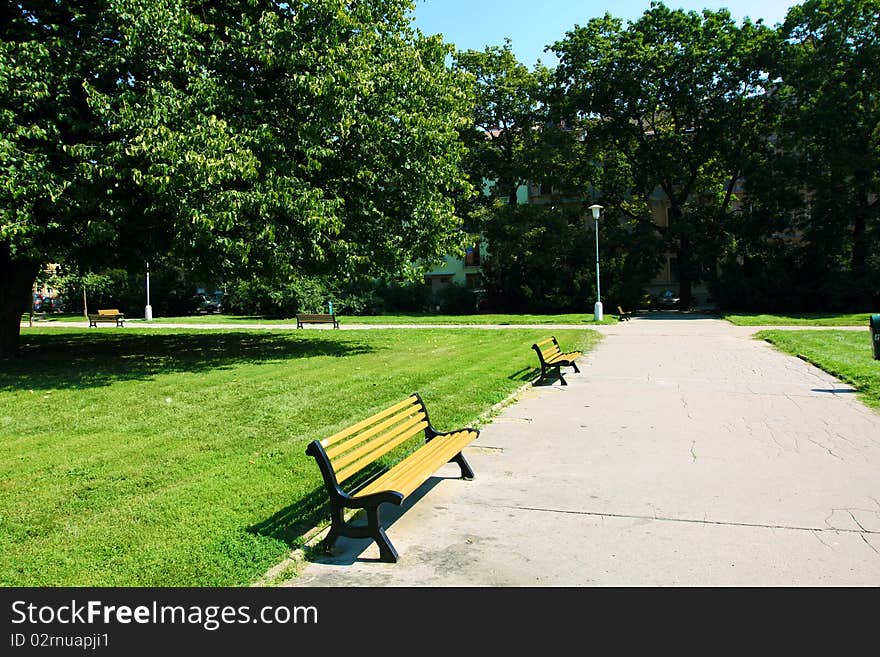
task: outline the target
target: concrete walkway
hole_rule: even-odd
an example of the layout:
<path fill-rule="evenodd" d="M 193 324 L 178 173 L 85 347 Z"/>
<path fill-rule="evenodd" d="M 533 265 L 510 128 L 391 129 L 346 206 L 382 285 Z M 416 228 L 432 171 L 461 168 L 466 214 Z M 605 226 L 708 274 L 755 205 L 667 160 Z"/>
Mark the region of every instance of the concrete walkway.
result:
<path fill-rule="evenodd" d="M 385 508 L 389 537 L 402 557 L 396 565 L 377 562 L 378 550 L 366 540 L 339 539 L 334 553 L 307 563 L 292 586 L 880 586 L 880 414 L 858 402 L 851 388 L 812 366 L 749 337 L 758 329 L 697 316 L 668 319 L 649 316 L 596 328 L 607 336 L 595 351 L 583 357 L 580 374 L 565 374 L 569 385 L 529 387 L 489 425 L 465 452 L 477 476 L 473 481 L 459 480 L 457 466 L 446 466 L 401 509 Z M 443 419 L 431 418 L 444 430 Z"/>

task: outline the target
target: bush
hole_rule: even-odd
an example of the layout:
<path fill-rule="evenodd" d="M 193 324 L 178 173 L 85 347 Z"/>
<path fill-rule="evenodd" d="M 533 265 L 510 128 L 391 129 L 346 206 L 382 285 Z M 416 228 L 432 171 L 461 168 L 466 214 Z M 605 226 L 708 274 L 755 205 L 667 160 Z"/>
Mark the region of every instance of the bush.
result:
<path fill-rule="evenodd" d="M 437 296 L 437 302 L 440 307 L 440 311 L 446 314 L 472 314 L 476 312 L 477 296 L 473 290 L 456 283 L 451 283 L 441 287 L 438 291 Z"/>
<path fill-rule="evenodd" d="M 380 283 L 377 287 L 375 293 L 381 304 L 381 309 L 387 312 L 424 312 L 430 303 L 430 287 L 423 283 L 392 283 L 388 284 Z"/>
<path fill-rule="evenodd" d="M 289 283 L 283 286 L 274 286 L 262 279 L 254 279 L 235 281 L 227 285 L 226 307 L 228 311 L 234 314 L 273 317 L 292 317 L 299 309 L 298 297 L 293 285 Z"/>
<path fill-rule="evenodd" d="M 285 283 L 273 284 L 265 280 L 255 279 L 236 281 L 227 286 L 227 296 L 223 305 L 228 311 L 237 314 L 284 318 L 293 317 L 297 312 L 312 313 L 329 312 L 329 303 L 333 304 L 334 313 L 340 315 L 372 314 L 378 312 L 384 303 L 377 293 L 373 283 L 359 282 L 340 285 L 325 277 L 308 277 L 304 276 Z"/>

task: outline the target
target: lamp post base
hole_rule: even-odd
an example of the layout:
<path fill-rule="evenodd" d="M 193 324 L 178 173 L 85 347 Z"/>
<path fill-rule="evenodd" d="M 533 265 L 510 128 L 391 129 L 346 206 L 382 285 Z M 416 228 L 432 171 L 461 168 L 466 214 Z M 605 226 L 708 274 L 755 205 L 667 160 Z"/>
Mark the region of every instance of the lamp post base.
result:
<path fill-rule="evenodd" d="M 597 301 L 594 306 L 594 321 L 598 322 L 603 321 L 603 307 L 601 302 Z"/>
<path fill-rule="evenodd" d="M 145 320 L 149 321 L 153 319 L 152 307 L 150 305 L 146 305 L 148 306 L 145 306 Z"/>

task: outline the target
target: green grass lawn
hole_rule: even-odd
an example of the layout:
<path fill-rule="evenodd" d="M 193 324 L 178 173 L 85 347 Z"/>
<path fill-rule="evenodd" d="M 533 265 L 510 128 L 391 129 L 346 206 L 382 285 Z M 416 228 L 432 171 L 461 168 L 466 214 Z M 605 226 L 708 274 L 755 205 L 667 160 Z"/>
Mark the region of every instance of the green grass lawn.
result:
<path fill-rule="evenodd" d="M 0 364 L 0 586 L 234 586 L 250 584 L 286 556 L 305 530 L 326 519 L 326 496 L 315 461 L 303 453 L 308 442 L 335 432 L 415 392 L 421 392 L 436 428 L 446 430 L 476 424 L 482 414 L 537 375 L 537 358 L 529 346 L 547 333 L 536 329 L 485 330 L 379 329 L 360 331 L 203 331 L 160 329 L 149 331 L 22 328 L 22 356 Z M 553 331 L 565 350 L 590 350 L 600 338 L 595 331 L 574 329 Z"/>
<path fill-rule="evenodd" d="M 853 313 L 849 314 L 831 313 L 805 313 L 803 314 L 777 315 L 759 314 L 721 314 L 723 318 L 738 326 L 859 326 L 868 327 L 871 313 Z"/>
<path fill-rule="evenodd" d="M 605 314 L 602 322 L 595 322 L 592 314 L 577 313 L 573 314 L 540 315 L 528 314 L 481 314 L 459 315 L 436 315 L 420 313 L 364 316 L 338 315 L 341 323 L 350 324 L 381 324 L 396 325 L 419 324 L 507 325 L 558 324 L 582 325 L 589 324 L 614 324 L 619 320 L 617 315 Z M 296 324 L 295 318 L 269 319 L 259 316 L 248 316 L 224 314 L 200 314 L 194 315 L 167 317 L 154 316 L 153 323 L 213 324 Z M 81 315 L 57 313 L 46 315 L 44 321 L 86 321 Z M 132 317 L 126 323 L 143 321 L 142 317 Z M 27 324 L 28 316 L 23 315 L 22 321 Z"/>
<path fill-rule="evenodd" d="M 338 315 L 340 323 L 361 325 L 378 324 L 398 325 L 417 324 L 507 325 L 532 324 L 569 324 L 574 325 L 595 324 L 592 314 L 568 314 L 546 315 L 516 314 L 433 315 L 421 313 L 404 314 L 374 315 L 368 316 Z M 269 319 L 257 316 L 249 316 L 210 314 L 175 317 L 154 317 L 154 323 L 170 322 L 177 323 L 241 323 L 296 324 L 295 318 Z M 599 324 L 617 323 L 617 316 L 605 315 Z"/>
<path fill-rule="evenodd" d="M 38 326 L 45 322 L 56 322 L 60 321 L 64 322 L 75 321 L 86 321 L 86 318 L 82 314 L 68 313 L 45 313 L 41 314 L 35 314 L 33 320 L 34 326 Z M 22 323 L 28 323 L 30 317 L 28 313 L 23 314 L 21 319 Z"/>
<path fill-rule="evenodd" d="M 843 381 L 850 383 L 859 390 L 861 399 L 870 406 L 880 409 L 880 360 L 874 360 L 870 330 L 864 332 L 824 330 L 820 331 L 801 330 L 797 331 L 773 330 L 760 331 L 755 337 L 767 340 L 783 351 L 793 355 L 800 356 Z"/>

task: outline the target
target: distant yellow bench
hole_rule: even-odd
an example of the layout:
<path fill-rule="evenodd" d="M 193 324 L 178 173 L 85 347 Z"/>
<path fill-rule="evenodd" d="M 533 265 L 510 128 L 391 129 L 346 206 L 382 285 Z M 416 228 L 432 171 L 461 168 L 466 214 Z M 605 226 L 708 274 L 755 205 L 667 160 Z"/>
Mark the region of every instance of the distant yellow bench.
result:
<path fill-rule="evenodd" d="M 531 346 L 537 353 L 541 368 L 541 375 L 538 383 L 542 382 L 546 375 L 546 370 L 555 368 L 558 377 L 563 385 L 568 385 L 561 373 L 561 367 L 565 366 L 569 366 L 573 367 L 576 373 L 581 372 L 574 361 L 581 356 L 582 352 L 578 351 L 568 352 L 562 352 L 555 336 L 550 337 Z"/>
<path fill-rule="evenodd" d="M 435 471 L 448 462 L 454 462 L 460 467 L 462 479 L 472 479 L 474 474 L 462 453 L 463 448 L 479 436 L 479 430 L 464 428 L 450 432 L 439 432 L 432 426 L 420 394 L 414 393 L 407 398 L 323 440 L 316 440 L 309 444 L 306 454 L 316 459 L 329 495 L 331 524 L 325 543 L 331 546 L 339 535 L 355 538 L 372 538 L 377 543 L 382 561 L 397 562 L 398 555 L 381 526 L 378 509 L 383 502 L 400 506 L 404 499 L 420 487 Z M 423 432 L 425 442 L 413 452 L 389 468 L 363 481 L 365 474 L 378 467 L 377 460 Z M 344 519 L 345 509 L 365 509 L 367 517 L 367 526 L 352 525 Z M 346 492 L 339 485 L 348 480 L 356 482 Z"/>
<path fill-rule="evenodd" d="M 89 323 L 89 327 L 97 327 L 97 323 L 108 323 L 112 322 L 116 324 L 117 327 L 124 327 L 124 314 L 120 313 L 118 309 L 99 309 L 97 313 L 88 315 Z"/>
<path fill-rule="evenodd" d="M 632 318 L 632 313 L 625 311 L 622 307 L 618 305 L 618 313 L 619 311 L 618 321 L 628 321 Z"/>

